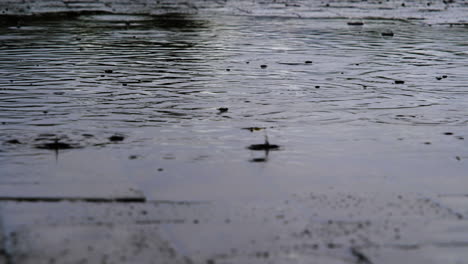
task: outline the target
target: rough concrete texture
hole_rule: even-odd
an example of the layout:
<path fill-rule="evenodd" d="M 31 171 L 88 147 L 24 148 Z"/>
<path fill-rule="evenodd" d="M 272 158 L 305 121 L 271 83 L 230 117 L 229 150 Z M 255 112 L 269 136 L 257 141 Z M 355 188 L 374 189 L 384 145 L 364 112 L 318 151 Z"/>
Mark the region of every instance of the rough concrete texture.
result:
<path fill-rule="evenodd" d="M 329 192 L 296 195 L 282 201 L 246 204 L 222 203 L 158 202 L 132 203 L 56 202 L 2 202 L 1 209 L 5 237 L 2 263 L 217 263 L 468 263 L 466 212 L 462 214 L 437 199 L 430 199 L 416 195 L 380 194 L 358 194 Z"/>

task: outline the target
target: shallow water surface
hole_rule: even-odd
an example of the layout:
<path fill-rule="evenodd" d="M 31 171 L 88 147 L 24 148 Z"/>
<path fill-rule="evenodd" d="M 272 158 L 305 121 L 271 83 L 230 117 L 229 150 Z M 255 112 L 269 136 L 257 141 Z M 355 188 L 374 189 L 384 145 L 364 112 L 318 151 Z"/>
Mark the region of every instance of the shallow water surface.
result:
<path fill-rule="evenodd" d="M 363 25 L 344 18 L 308 18 L 275 16 L 177 15 L 156 16 L 144 15 L 84 14 L 73 18 L 24 20 L 21 24 L 5 22 L 0 29 L 0 149 L 1 185 L 6 186 L 72 186 L 76 184 L 106 186 L 110 183 L 129 183 L 151 200 L 212 200 L 261 199 L 306 191 L 331 189 L 359 191 L 370 190 L 438 194 L 465 193 L 468 158 L 466 138 L 468 80 L 467 27 L 460 25 L 437 24 L 432 26 L 411 20 L 359 19 Z"/>

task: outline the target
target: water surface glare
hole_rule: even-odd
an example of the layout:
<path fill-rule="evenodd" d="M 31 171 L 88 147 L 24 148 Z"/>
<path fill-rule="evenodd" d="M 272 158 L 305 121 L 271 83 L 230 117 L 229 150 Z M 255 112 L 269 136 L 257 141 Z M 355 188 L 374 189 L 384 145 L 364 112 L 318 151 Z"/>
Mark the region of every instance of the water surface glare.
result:
<path fill-rule="evenodd" d="M 130 181 L 150 199 L 203 200 L 254 198 L 327 188 L 359 190 L 378 189 L 438 194 L 465 192 L 468 156 L 466 139 L 468 78 L 467 28 L 463 26 L 436 25 L 430 26 L 409 20 L 363 19 L 363 26 L 350 24 L 348 19 L 274 17 L 173 15 L 167 16 L 93 14 L 69 19 L 28 20 L 20 25 L 4 23 L 0 29 L 0 184 L 35 184 L 76 181 L 83 182 Z M 271 150 L 264 145 L 266 138 L 279 149 Z M 70 148 L 59 147 L 52 142 L 65 142 Z M 254 144 L 263 147 L 259 150 L 248 149 Z"/>

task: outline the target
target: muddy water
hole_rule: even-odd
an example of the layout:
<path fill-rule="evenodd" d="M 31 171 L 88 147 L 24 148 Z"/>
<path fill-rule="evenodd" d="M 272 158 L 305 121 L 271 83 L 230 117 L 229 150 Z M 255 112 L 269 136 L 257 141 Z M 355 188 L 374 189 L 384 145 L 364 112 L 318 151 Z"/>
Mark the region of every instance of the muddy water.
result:
<path fill-rule="evenodd" d="M 464 25 L 428 24 L 418 20 L 364 19 L 266 16 L 192 15 L 160 16 L 92 14 L 62 19 L 15 20 L 4 22 L 0 29 L 0 184 L 22 186 L 105 182 L 130 182 L 150 200 L 216 200 L 261 199 L 317 190 L 337 189 L 355 192 L 384 190 L 398 193 L 457 194 L 466 192 L 468 163 L 467 140 L 468 68 L 467 29 Z"/>

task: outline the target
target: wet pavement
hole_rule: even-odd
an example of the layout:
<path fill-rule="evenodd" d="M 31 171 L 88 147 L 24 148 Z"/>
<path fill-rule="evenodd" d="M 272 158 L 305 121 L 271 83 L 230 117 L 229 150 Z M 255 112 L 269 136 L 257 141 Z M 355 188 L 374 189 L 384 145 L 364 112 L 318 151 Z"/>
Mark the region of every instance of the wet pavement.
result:
<path fill-rule="evenodd" d="M 360 1 L 236 1 L 148 2 L 146 7 L 138 1 L 125 7 L 120 2 L 104 1 L 91 5 L 85 1 L 69 1 L 65 7 L 53 1 L 43 1 L 23 10 L 19 3 L 2 1 L 0 42 L 0 263 L 357 263 L 468 263 L 467 135 L 467 26 L 464 15 L 468 8 L 464 1 Z"/>

